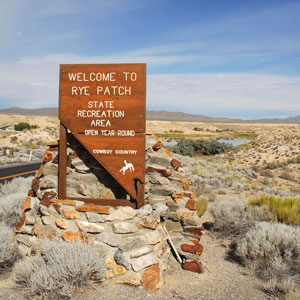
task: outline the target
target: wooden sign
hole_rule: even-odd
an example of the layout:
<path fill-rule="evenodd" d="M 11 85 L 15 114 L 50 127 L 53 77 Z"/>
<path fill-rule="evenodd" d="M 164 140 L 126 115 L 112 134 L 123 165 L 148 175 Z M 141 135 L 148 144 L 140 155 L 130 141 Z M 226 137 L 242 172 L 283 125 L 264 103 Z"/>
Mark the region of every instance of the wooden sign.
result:
<path fill-rule="evenodd" d="M 145 102 L 146 70 L 146 64 L 90 64 L 86 65 L 60 65 L 60 72 L 59 118 L 62 125 L 60 130 L 68 129 L 76 138 L 134 199 L 138 200 L 138 184 L 143 184 L 145 175 L 145 113 L 146 109 Z M 64 140 L 63 135 L 60 140 Z"/>

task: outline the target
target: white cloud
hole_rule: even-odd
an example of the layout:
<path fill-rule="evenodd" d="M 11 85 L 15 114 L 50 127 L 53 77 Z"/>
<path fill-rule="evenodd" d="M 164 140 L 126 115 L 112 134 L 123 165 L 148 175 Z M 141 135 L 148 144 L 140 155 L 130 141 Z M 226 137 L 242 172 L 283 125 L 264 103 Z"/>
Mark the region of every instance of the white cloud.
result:
<path fill-rule="evenodd" d="M 300 114 L 300 77 L 275 76 L 249 73 L 224 73 L 220 74 L 148 74 L 147 79 L 147 103 L 148 107 L 162 108 L 201 114 L 208 114 L 238 116 L 243 112 L 247 116 L 247 112 L 264 111 L 271 111 L 279 114 L 285 111 L 291 111 L 295 114 Z M 109 63 L 144 62 L 158 65 L 187 60 L 196 58 L 182 56 L 165 58 L 160 56 L 140 56 L 132 54 L 125 54 L 107 57 L 81 57 L 73 55 L 56 54 L 37 58 L 24 58 L 14 63 L 0 63 L 0 88 L 1 92 L 0 107 L 19 106 L 25 108 L 51 107 L 58 106 L 59 63 Z"/>

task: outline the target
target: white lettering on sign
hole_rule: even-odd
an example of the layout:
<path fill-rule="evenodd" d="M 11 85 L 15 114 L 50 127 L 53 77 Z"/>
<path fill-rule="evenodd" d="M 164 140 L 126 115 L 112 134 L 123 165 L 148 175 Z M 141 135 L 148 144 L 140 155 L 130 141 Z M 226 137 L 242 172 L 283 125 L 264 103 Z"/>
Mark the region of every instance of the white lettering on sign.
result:
<path fill-rule="evenodd" d="M 135 131 L 133 130 L 118 130 L 118 136 L 133 136 L 135 135 Z"/>
<path fill-rule="evenodd" d="M 125 155 L 123 154 L 130 155 L 135 155 L 137 154 L 137 150 L 127 150 L 121 149 L 123 150 L 115 150 L 115 154 L 120 155 Z"/>
<path fill-rule="evenodd" d="M 117 95 L 122 96 L 131 95 L 131 86 L 111 86 L 109 87 L 97 86 L 97 95 L 113 95 L 113 96 Z"/>
<path fill-rule="evenodd" d="M 88 89 L 91 87 L 87 86 L 81 86 L 83 87 L 76 86 L 72 86 L 72 95 L 90 95 Z"/>
<path fill-rule="evenodd" d="M 113 110 L 103 110 L 105 111 L 99 110 L 77 110 L 77 117 L 84 117 L 82 118 L 88 117 L 107 118 L 121 118 L 125 117 L 125 111 Z"/>
<path fill-rule="evenodd" d="M 114 107 L 113 105 L 114 101 L 99 101 L 95 100 L 97 101 L 88 101 L 88 108 L 108 108 L 113 109 Z"/>
<path fill-rule="evenodd" d="M 112 154 L 112 151 L 114 150 L 108 149 L 93 149 L 93 153 L 96 154 Z"/>
<path fill-rule="evenodd" d="M 92 81 L 115 81 L 115 77 L 114 77 L 116 73 L 115 72 L 103 73 L 96 73 L 92 72 L 88 74 L 82 72 L 78 72 L 76 73 L 68 73 L 69 79 L 69 81 L 85 81 L 83 82 Z"/>
<path fill-rule="evenodd" d="M 68 72 L 68 78 L 70 82 L 74 82 L 71 88 L 71 94 L 77 96 L 88 96 L 94 95 L 94 97 L 100 96 L 132 96 L 132 87 L 129 82 L 134 82 L 137 80 L 138 76 L 136 72 L 128 72 L 126 71 L 121 73 L 111 72 Z M 111 120 L 106 120 L 109 118 L 125 118 L 125 110 L 116 110 L 114 101 L 120 99 L 117 97 L 113 100 L 91 100 L 87 101 L 87 106 L 77 110 L 77 117 L 84 118 L 96 118 L 90 121 L 90 127 L 111 127 Z M 135 136 L 135 130 L 119 130 L 116 132 L 113 130 L 102 130 L 100 131 L 92 129 L 85 130 L 85 135 L 91 135 L 114 136 L 126 137 Z M 115 85 L 108 84 L 108 82 L 115 82 L 121 80 L 126 81 L 126 85 Z M 80 85 L 81 83 L 94 82 L 102 82 L 101 85 L 94 84 L 90 85 Z M 76 97 L 75 99 L 81 100 L 81 97 Z M 107 85 L 105 85 L 106 81 Z"/>
<path fill-rule="evenodd" d="M 92 120 L 90 124 L 90 126 L 103 127 L 107 127 L 109 126 L 110 128 L 111 124 L 109 120 L 100 119 L 102 120 L 97 119 L 96 120 Z"/>

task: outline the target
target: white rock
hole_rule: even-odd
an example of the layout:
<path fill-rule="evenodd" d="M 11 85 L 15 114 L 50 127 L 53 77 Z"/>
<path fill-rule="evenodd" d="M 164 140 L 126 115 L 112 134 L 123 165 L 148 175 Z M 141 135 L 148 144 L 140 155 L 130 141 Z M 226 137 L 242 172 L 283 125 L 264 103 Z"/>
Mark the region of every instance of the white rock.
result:
<path fill-rule="evenodd" d="M 125 206 L 123 207 L 117 207 L 119 208 L 105 218 L 106 221 L 122 221 L 132 219 L 137 215 L 137 211 L 134 209 L 130 207 Z"/>
<path fill-rule="evenodd" d="M 113 247 L 118 247 L 121 243 L 122 237 L 120 235 L 112 233 L 105 233 L 101 234 L 97 240 L 98 240 Z"/>
<path fill-rule="evenodd" d="M 86 232 L 93 233 L 100 233 L 104 231 L 105 227 L 101 225 L 93 223 L 82 221 L 76 221 L 76 223 L 79 229 Z"/>
<path fill-rule="evenodd" d="M 155 211 L 161 214 L 164 213 L 169 209 L 167 205 L 162 203 L 158 203 L 156 206 L 155 210 L 157 210 Z"/>
<path fill-rule="evenodd" d="M 127 222 L 123 221 L 119 221 L 121 222 L 117 222 L 113 224 L 112 223 L 112 228 L 114 232 L 115 233 L 124 234 L 129 233 L 133 233 L 138 231 L 139 230 L 138 226 L 132 223 Z"/>
<path fill-rule="evenodd" d="M 143 238 L 147 244 L 154 245 L 163 240 L 165 240 L 166 237 L 165 236 L 160 230 L 154 230 L 156 231 L 152 231 L 144 235 L 143 234 Z"/>
<path fill-rule="evenodd" d="M 150 246 L 145 246 L 143 247 L 129 251 L 128 253 L 131 259 L 132 258 L 136 258 L 150 253 L 151 251 L 152 253 L 153 248 Z"/>
<path fill-rule="evenodd" d="M 152 211 L 152 208 L 150 204 L 147 204 L 141 208 L 137 210 L 137 213 L 141 216 L 143 216 L 150 215 Z"/>
<path fill-rule="evenodd" d="M 138 257 L 140 258 L 132 259 L 131 261 L 131 265 L 134 271 L 137 272 L 141 271 L 141 270 L 154 264 L 158 262 L 157 261 L 152 253 L 151 253 L 144 256 Z"/>

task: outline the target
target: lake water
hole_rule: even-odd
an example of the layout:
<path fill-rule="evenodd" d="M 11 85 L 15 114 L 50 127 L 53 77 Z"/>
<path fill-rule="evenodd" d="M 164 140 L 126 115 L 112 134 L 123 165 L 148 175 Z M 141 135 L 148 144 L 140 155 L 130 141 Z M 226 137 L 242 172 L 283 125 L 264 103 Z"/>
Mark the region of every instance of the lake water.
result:
<path fill-rule="evenodd" d="M 221 142 L 231 144 L 235 147 L 236 146 L 237 146 L 248 143 L 250 142 L 247 140 L 230 139 L 218 139 L 218 142 Z"/>

